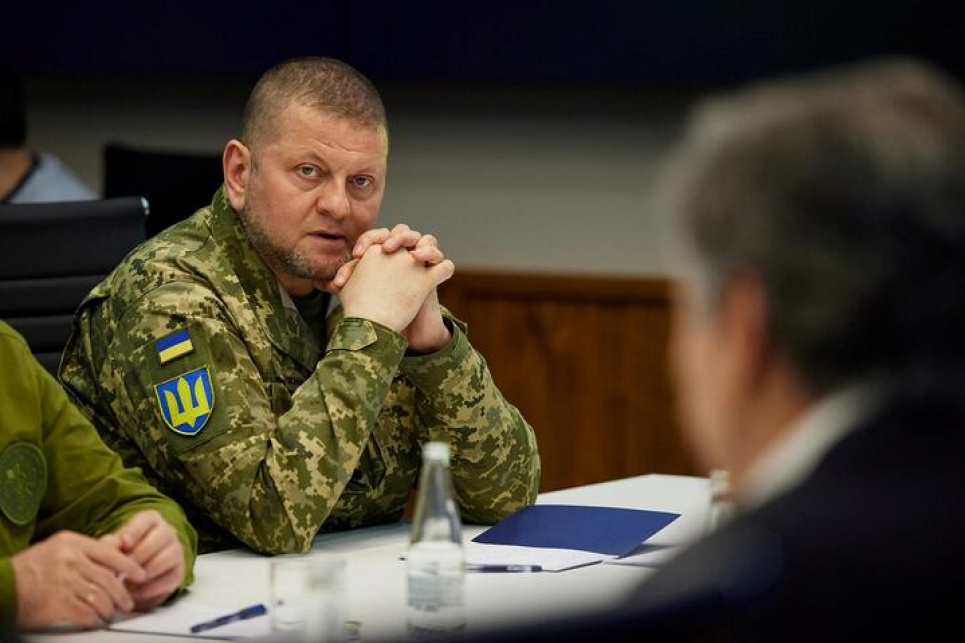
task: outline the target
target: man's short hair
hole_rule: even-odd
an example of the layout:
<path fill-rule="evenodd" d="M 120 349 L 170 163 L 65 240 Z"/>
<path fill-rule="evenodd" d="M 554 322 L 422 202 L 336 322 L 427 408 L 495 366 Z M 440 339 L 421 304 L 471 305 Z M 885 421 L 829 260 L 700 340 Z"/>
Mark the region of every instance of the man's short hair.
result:
<path fill-rule="evenodd" d="M 923 64 L 905 59 L 870 63 L 842 71 L 756 87 L 732 96 L 710 101 L 695 114 L 686 137 L 669 164 L 660 199 L 663 208 L 681 224 L 683 240 L 694 258 L 705 305 L 714 307 L 728 280 L 746 270 L 759 276 L 768 299 L 772 345 L 789 357 L 805 385 L 819 395 L 856 380 L 965 364 L 965 95 L 956 84 Z"/>
<path fill-rule="evenodd" d="M 7 148 L 20 148 L 25 145 L 26 137 L 26 118 L 24 101 L 21 84 L 18 76 L 13 70 L 0 67 L 0 149 Z"/>
<path fill-rule="evenodd" d="M 386 129 L 386 116 L 384 106 L 378 92 L 370 80 L 348 64 L 335 59 L 320 57 L 307 57 L 282 62 L 265 72 L 254 87 L 245 108 L 242 126 L 242 140 L 248 147 L 273 134 L 272 129 L 279 114 L 292 104 L 308 106 L 321 112 L 353 121 L 364 126 Z"/>

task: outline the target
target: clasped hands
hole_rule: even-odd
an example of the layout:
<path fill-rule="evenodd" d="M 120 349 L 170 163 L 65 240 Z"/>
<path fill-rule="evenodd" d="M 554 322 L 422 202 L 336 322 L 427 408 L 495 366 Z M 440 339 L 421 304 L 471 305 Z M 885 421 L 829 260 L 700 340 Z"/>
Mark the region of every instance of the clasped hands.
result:
<path fill-rule="evenodd" d="M 445 347 L 451 339 L 451 333 L 443 321 L 436 288 L 453 275 L 455 268 L 438 247 L 436 238 L 431 235 L 423 235 L 402 223 L 389 230 L 384 228 L 369 230 L 360 236 L 354 247 L 351 260 L 342 266 L 331 281 L 317 286 L 339 295 L 346 317 L 357 317 L 380 323 L 403 335 L 408 342 L 410 351 L 416 353 L 430 353 Z"/>
<path fill-rule="evenodd" d="M 117 532 L 94 538 L 74 532 L 62 531 L 12 556 L 17 598 L 17 627 L 27 630 L 58 626 L 93 628 L 112 621 L 116 613 L 147 610 L 159 605 L 179 587 L 185 575 L 184 553 L 176 532 L 156 510 L 146 510 L 137 514 Z"/>

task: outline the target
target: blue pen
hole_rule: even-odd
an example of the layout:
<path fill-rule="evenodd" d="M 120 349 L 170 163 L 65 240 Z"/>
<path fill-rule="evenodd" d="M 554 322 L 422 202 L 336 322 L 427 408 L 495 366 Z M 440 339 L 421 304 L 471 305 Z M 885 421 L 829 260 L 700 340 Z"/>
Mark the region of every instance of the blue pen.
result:
<path fill-rule="evenodd" d="M 219 617 L 212 620 L 197 624 L 191 627 L 190 632 L 195 633 L 205 631 L 225 625 L 232 622 L 254 618 L 266 614 L 268 609 L 262 604 L 257 604 L 245 608 L 237 612 Z"/>

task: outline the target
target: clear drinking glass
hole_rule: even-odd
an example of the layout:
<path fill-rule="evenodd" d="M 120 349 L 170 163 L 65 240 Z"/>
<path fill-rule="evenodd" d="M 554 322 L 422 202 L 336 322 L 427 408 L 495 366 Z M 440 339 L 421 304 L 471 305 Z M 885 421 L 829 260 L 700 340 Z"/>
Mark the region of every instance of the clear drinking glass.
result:
<path fill-rule="evenodd" d="M 311 554 L 307 555 L 275 556 L 271 561 L 270 592 L 272 631 L 284 636 L 286 640 L 338 642 L 345 640 L 345 560 L 337 556 Z"/>

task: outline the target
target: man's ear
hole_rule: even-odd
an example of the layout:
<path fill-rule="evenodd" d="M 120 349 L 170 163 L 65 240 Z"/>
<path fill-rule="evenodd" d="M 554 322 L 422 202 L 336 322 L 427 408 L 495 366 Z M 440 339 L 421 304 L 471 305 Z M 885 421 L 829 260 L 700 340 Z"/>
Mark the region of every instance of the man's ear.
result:
<path fill-rule="evenodd" d="M 229 202 L 234 210 L 240 211 L 244 208 L 247 197 L 247 191 L 251 168 L 251 153 L 248 147 L 236 139 L 233 139 L 227 143 L 223 153 L 223 171 L 226 194 Z"/>
<path fill-rule="evenodd" d="M 756 387 L 766 374 L 771 356 L 772 325 L 766 289 L 759 275 L 752 271 L 739 271 L 732 276 L 724 290 L 721 302 L 721 320 L 724 325 L 722 330 L 726 335 L 732 359 L 745 384 L 750 387 Z"/>

